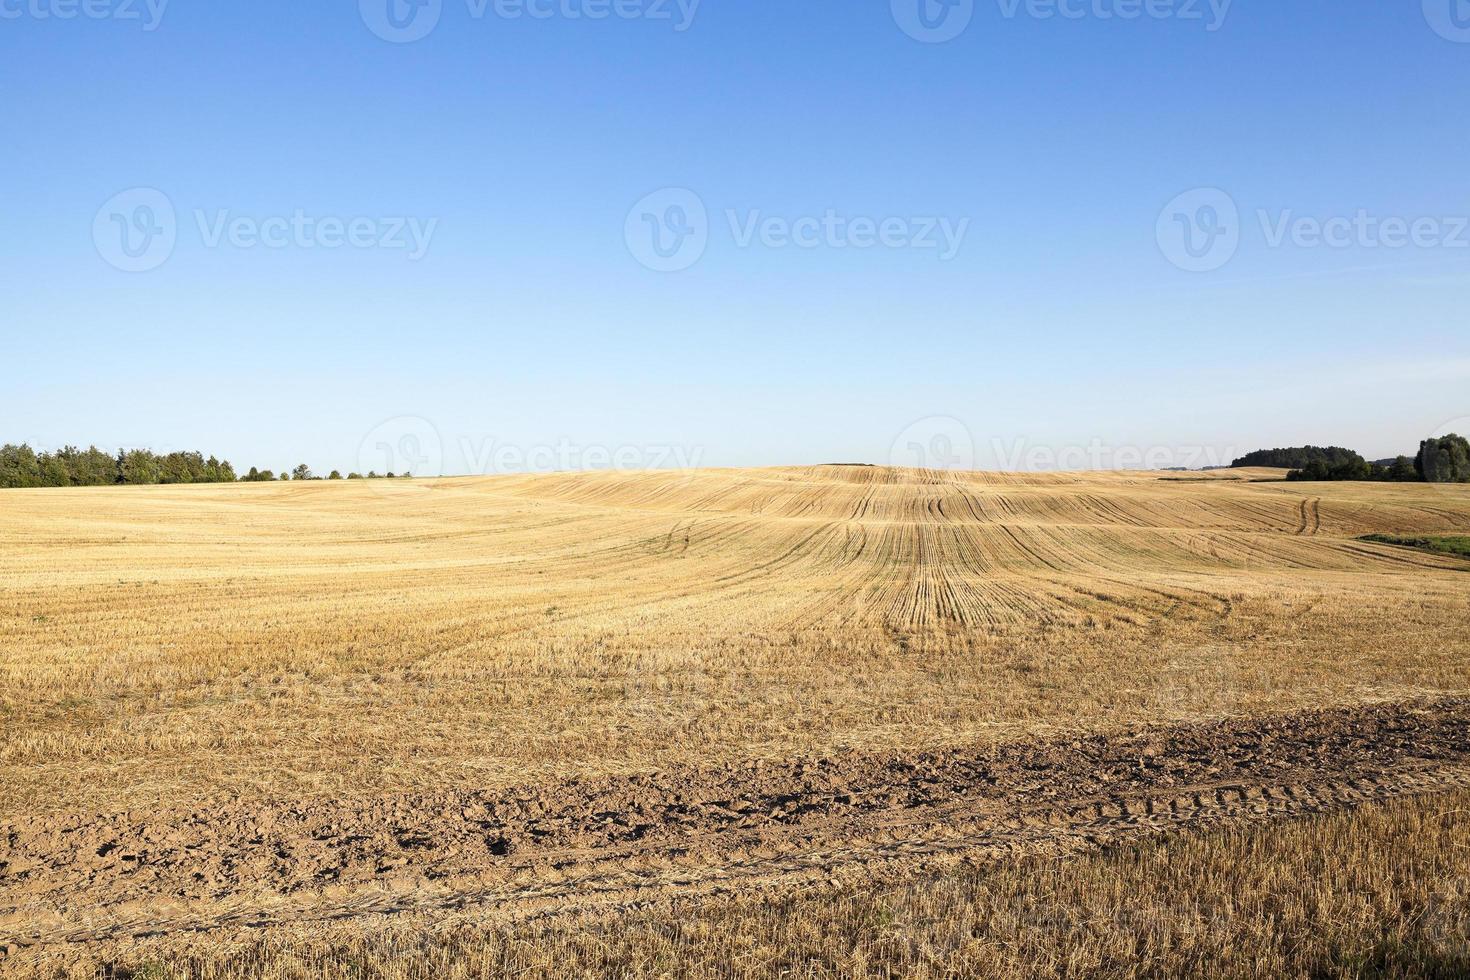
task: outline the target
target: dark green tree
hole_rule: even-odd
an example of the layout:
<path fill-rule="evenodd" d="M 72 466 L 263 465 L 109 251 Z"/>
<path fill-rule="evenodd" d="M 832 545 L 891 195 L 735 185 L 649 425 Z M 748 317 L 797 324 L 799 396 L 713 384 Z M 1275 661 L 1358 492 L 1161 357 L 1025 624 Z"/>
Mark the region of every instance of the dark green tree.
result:
<path fill-rule="evenodd" d="M 48 457 L 44 455 L 37 458 L 56 460 L 49 465 L 52 473 L 47 479 L 47 485 L 96 486 L 114 484 L 117 479 L 116 463 L 112 456 L 92 446 L 83 451 L 74 446 L 67 446 Z M 60 474 L 63 470 L 65 474 L 64 483 Z"/>
<path fill-rule="evenodd" d="M 118 459 L 119 463 L 120 482 L 126 484 L 135 484 L 140 485 L 161 483 L 162 471 L 159 458 L 148 450 L 120 450 Z"/>
<path fill-rule="evenodd" d="M 46 454 L 42 453 L 37 459 L 41 475 L 41 485 L 48 487 L 64 487 L 71 486 L 71 475 L 64 459 L 60 455 Z"/>
<path fill-rule="evenodd" d="M 1406 456 L 1400 454 L 1386 470 L 1385 479 L 1396 482 L 1413 482 L 1421 479 L 1413 462 Z"/>
<path fill-rule="evenodd" d="M 1416 470 L 1425 481 L 1435 483 L 1451 483 L 1470 482 L 1470 440 L 1455 434 L 1422 441 L 1415 463 Z"/>
<path fill-rule="evenodd" d="M 32 448 L 26 444 L 17 445 L 7 444 L 0 447 L 0 487 L 10 488 L 36 487 L 41 485 L 41 473 L 38 459 Z"/>
<path fill-rule="evenodd" d="M 1309 446 L 1259 450 L 1236 459 L 1232 464 L 1233 468 L 1257 466 L 1305 470 L 1312 461 L 1321 461 L 1330 468 L 1352 463 L 1362 462 L 1363 458 L 1356 452 L 1340 447 Z"/>

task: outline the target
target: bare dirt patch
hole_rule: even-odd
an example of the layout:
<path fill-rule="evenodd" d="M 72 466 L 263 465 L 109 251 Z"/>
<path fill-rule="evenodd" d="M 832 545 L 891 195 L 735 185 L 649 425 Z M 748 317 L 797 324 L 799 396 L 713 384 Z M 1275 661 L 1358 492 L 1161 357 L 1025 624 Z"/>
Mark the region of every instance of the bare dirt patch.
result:
<path fill-rule="evenodd" d="M 958 856 L 997 857 L 1093 847 L 1138 835 L 1225 819 L 1275 817 L 1338 808 L 1377 798 L 1470 785 L 1470 699 L 1453 699 L 1144 730 L 1128 734 L 974 748 L 906 756 L 863 754 L 718 768 L 675 768 L 644 776 L 563 782 L 504 792 L 465 791 L 352 800 L 24 818 L 0 824 L 0 947 L 48 947 L 184 932 L 322 923 L 364 916 L 473 907 L 514 917 L 635 903 L 676 894 L 758 890 Z"/>

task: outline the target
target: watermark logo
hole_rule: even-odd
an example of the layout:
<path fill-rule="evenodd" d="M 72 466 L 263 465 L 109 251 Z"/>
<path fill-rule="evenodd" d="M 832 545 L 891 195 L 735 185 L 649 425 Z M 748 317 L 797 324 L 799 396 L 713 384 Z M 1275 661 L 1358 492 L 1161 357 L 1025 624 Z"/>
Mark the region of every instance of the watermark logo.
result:
<path fill-rule="evenodd" d="M 1365 209 L 1359 209 L 1351 216 L 1342 215 L 1325 218 L 1297 215 L 1291 208 L 1273 213 L 1262 209 L 1256 213 L 1266 243 L 1271 249 L 1289 245 L 1296 248 L 1363 249 L 1443 248 L 1448 249 L 1470 249 L 1470 217 L 1376 215 Z"/>
<path fill-rule="evenodd" d="M 1470 0 L 1423 0 L 1423 13 L 1429 25 L 1439 36 L 1456 43 L 1470 43 Z"/>
<path fill-rule="evenodd" d="M 1169 20 L 1187 23 L 1202 23 L 1207 32 L 1212 33 L 1222 29 L 1234 0 L 997 0 L 1004 18 L 1010 20 L 1022 15 L 1035 20 L 1059 19 L 1073 21 L 1089 19 L 1103 21 Z"/>
<path fill-rule="evenodd" d="M 1229 263 L 1238 250 L 1241 238 L 1241 227 L 1238 207 L 1231 196 L 1219 188 L 1200 188 L 1180 194 L 1168 203 L 1160 213 L 1156 225 L 1156 239 L 1161 252 L 1175 267 L 1192 272 L 1209 272 L 1217 270 Z"/>
<path fill-rule="evenodd" d="M 437 26 L 441 18 L 443 0 L 359 0 L 359 9 L 362 20 L 371 32 L 387 42 L 400 44 L 416 42 L 429 35 Z"/>
<path fill-rule="evenodd" d="M 1206 645 L 1177 652 L 1155 675 L 1157 708 L 1165 720 L 1175 721 L 1196 718 L 1202 714 L 1229 715 L 1245 709 L 1251 692 L 1270 690 L 1269 677 L 1260 669 L 1249 667 L 1230 645 Z M 1158 615 L 1167 616 L 1173 614 L 1160 610 Z"/>
<path fill-rule="evenodd" d="M 700 261 L 716 229 L 729 235 L 734 248 L 861 250 L 874 249 L 932 251 L 942 263 L 950 261 L 959 255 L 972 220 L 935 216 L 895 216 L 875 217 L 847 214 L 831 207 L 819 214 L 790 216 L 765 214 L 761 209 L 724 209 L 722 223 L 712 223 L 703 200 L 689 189 L 671 188 L 646 196 L 628 212 L 623 233 L 630 253 L 647 268 L 662 272 L 682 271 Z"/>
<path fill-rule="evenodd" d="M 408 261 L 419 261 L 426 255 L 438 225 L 438 218 L 422 219 L 411 216 L 376 217 L 359 215 L 348 218 L 312 215 L 300 208 L 287 215 L 278 215 L 261 218 L 234 214 L 228 209 L 205 210 L 197 208 L 192 215 L 205 248 L 215 249 L 225 245 L 238 249 L 335 249 L 346 247 L 358 250 L 376 249 L 405 252 Z"/>
<path fill-rule="evenodd" d="M 1182 471 L 1225 468 L 1239 455 L 1233 446 L 1222 450 L 1213 446 L 1187 445 L 1115 445 L 1095 437 L 1085 444 L 1033 444 L 1021 437 L 1007 445 L 1000 439 L 992 440 L 990 450 L 1002 470 L 1010 472 L 1139 471 Z"/>
<path fill-rule="evenodd" d="M 161 191 L 151 188 L 134 188 L 119 193 L 103 204 L 94 217 L 92 236 L 98 253 L 107 263 L 124 272 L 145 272 L 153 270 L 167 262 L 174 250 L 177 239 L 177 219 L 172 201 Z"/>
<path fill-rule="evenodd" d="M 969 427 L 961 420 L 952 416 L 930 416 L 918 420 L 906 427 L 892 442 L 889 453 L 889 466 L 941 470 L 974 470 L 976 466 L 975 438 Z"/>
<path fill-rule="evenodd" d="M 357 455 L 357 472 L 363 476 L 437 476 L 443 472 L 444 457 L 443 441 L 436 426 L 430 420 L 417 416 L 399 416 L 380 423 L 361 440 Z"/>
<path fill-rule="evenodd" d="M 676 33 L 682 33 L 692 28 L 701 0 L 466 0 L 470 17 L 475 20 L 483 19 L 489 13 L 502 20 L 517 20 L 523 17 L 538 20 L 601 21 L 611 19 L 627 21 L 641 20 L 655 22 L 669 22 Z"/>
<path fill-rule="evenodd" d="M 257 217 L 234 214 L 230 209 L 192 210 L 192 227 L 199 237 L 199 244 L 206 249 L 340 249 L 402 251 L 411 262 L 425 257 L 438 226 L 438 218 L 313 215 L 299 208 L 288 214 Z M 158 268 L 172 256 L 181 231 L 174 205 L 167 195 L 153 188 L 135 188 L 116 195 L 100 208 L 94 218 L 92 233 L 98 253 L 109 265 L 126 272 L 145 272 Z"/>
<path fill-rule="evenodd" d="M 620 471 L 693 471 L 701 465 L 704 447 L 669 444 L 627 444 L 616 446 L 580 443 L 564 438 L 555 443 L 524 445 L 498 441 L 494 438 L 478 439 L 463 437 L 459 439 L 459 449 L 470 473 L 483 475 L 520 474 L 547 474 L 565 472 Z"/>
<path fill-rule="evenodd" d="M 921 910 L 926 904 L 927 895 L 920 897 L 918 888 L 909 887 L 891 895 L 879 906 L 875 945 L 884 959 L 892 958 L 895 962 L 922 963 L 926 968 L 925 973 L 935 972 L 945 975 L 955 975 L 956 971 L 945 968 L 974 938 L 979 928 L 973 917 L 953 914 L 926 914 Z M 988 925 L 993 927 L 1000 916 L 987 907 Z"/>
<path fill-rule="evenodd" d="M 145 32 L 156 31 L 161 25 L 170 0 L 0 0 L 0 20 L 18 20 L 22 19 L 67 21 L 82 18 L 95 21 L 109 20 L 121 22 L 138 22 Z"/>
<path fill-rule="evenodd" d="M 1092 20 L 1128 22 L 1146 20 L 1202 24 L 1206 32 L 1213 33 L 1223 28 L 1234 0 L 995 0 L 999 14 L 1005 20 L 1024 18 L 1039 21 L 1061 20 L 1070 21 Z M 967 31 L 975 13 L 975 0 L 890 0 L 891 12 L 896 23 L 905 34 L 921 42 L 935 44 L 951 41 Z M 1425 0 L 1427 5 L 1437 0 Z"/>
<path fill-rule="evenodd" d="M 1424 444 L 1414 447 L 1416 464 L 1430 489 L 1452 496 L 1463 502 L 1470 501 L 1470 415 L 1448 420 L 1436 427 Z"/>
<path fill-rule="evenodd" d="M 1470 878 L 1458 878 L 1445 883 L 1430 896 L 1422 921 L 1422 928 L 1426 937 L 1435 948 L 1450 956 L 1463 956 L 1470 948 Z"/>
<path fill-rule="evenodd" d="M 481 21 L 489 17 L 504 21 L 533 20 L 602 21 L 606 20 L 668 22 L 677 34 L 692 28 L 701 0 L 464 0 L 465 14 L 469 21 Z M 382 39 L 399 45 L 424 39 L 439 26 L 444 10 L 444 0 L 359 0 L 360 15 L 369 30 Z"/>
<path fill-rule="evenodd" d="M 910 37 L 923 43 L 938 44 L 953 40 L 965 32 L 973 19 L 975 5 L 974 0 L 891 0 L 891 9 L 894 20 L 902 31 Z"/>
<path fill-rule="evenodd" d="M 879 247 L 891 250 L 909 249 L 935 251 L 940 262 L 949 262 L 959 255 L 970 226 L 970 218 L 953 219 L 936 216 L 911 217 L 891 216 L 880 218 L 847 215 L 829 208 L 821 214 L 793 217 L 766 215 L 758 209 L 741 212 L 731 209 L 724 212 L 735 246 L 744 249 L 756 244 L 769 249 L 868 249 Z"/>
<path fill-rule="evenodd" d="M 357 451 L 355 474 L 365 478 L 435 477 L 450 473 L 477 476 L 603 471 L 649 471 L 692 472 L 702 464 L 704 447 L 665 443 L 611 445 L 583 443 L 568 439 L 543 443 L 519 443 L 482 436 L 445 434 L 430 418 L 406 414 L 381 422 L 363 437 Z M 399 493 L 396 481 L 380 483 L 386 493 Z"/>
<path fill-rule="evenodd" d="M 625 221 L 624 236 L 629 251 L 639 263 L 656 272 L 674 272 L 686 270 L 698 262 L 707 248 L 709 237 L 709 223 L 707 211 L 701 198 L 691 190 L 680 188 L 666 188 L 644 197 L 629 211 Z"/>
<path fill-rule="evenodd" d="M 1263 245 L 1269 249 L 1388 250 L 1417 249 L 1470 250 L 1470 215 L 1411 215 L 1377 214 L 1362 207 L 1350 213 L 1326 216 L 1302 215 L 1290 208 L 1273 211 L 1256 208 L 1253 219 Z M 1250 222 L 1243 220 L 1235 200 L 1219 188 L 1202 188 L 1181 194 L 1164 207 L 1157 220 L 1156 233 L 1161 252 L 1175 267 L 1192 272 L 1211 272 L 1223 267 L 1235 256 Z"/>

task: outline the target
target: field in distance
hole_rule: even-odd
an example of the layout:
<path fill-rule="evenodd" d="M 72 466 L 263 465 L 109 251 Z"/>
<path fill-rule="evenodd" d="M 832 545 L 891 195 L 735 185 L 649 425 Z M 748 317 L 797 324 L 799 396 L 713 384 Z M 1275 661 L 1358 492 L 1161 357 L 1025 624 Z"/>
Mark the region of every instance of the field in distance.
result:
<path fill-rule="evenodd" d="M 1156 474 L 999 475 L 847 467 L 567 475 L 410 481 L 3 491 L 0 504 L 0 815 L 201 802 L 226 796 L 289 798 L 514 785 L 549 778 L 862 749 L 922 749 L 985 740 L 1470 691 L 1469 566 L 1459 557 L 1358 540 L 1368 534 L 1452 534 L 1470 531 L 1470 486 L 1254 483 L 1275 471 L 1227 471 L 1203 482 Z"/>
<path fill-rule="evenodd" d="M 0 492 L 0 945 L 32 951 L 139 937 L 492 908 L 534 915 L 562 906 L 615 908 L 669 891 L 755 894 L 862 870 L 1076 851 L 1194 824 L 1289 815 L 1470 785 L 1470 563 L 1461 556 L 1364 538 L 1456 538 L 1470 532 L 1470 486 L 1281 482 L 1279 471 L 1018 475 L 828 466 L 806 468 Z"/>

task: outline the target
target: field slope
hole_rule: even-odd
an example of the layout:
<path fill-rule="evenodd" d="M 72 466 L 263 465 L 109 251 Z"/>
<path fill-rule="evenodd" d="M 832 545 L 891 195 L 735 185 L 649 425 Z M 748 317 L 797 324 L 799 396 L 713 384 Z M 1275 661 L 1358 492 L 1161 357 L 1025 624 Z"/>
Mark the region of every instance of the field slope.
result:
<path fill-rule="evenodd" d="M 719 891 L 741 867 L 763 889 L 846 866 L 1081 845 L 1228 815 L 1264 817 L 1464 784 L 1470 665 L 1470 561 L 1364 538 L 1470 533 L 1470 487 L 1281 483 L 1277 471 L 1232 471 L 1196 479 L 1149 473 L 1012 475 L 833 466 L 785 469 L 0 492 L 0 926 L 28 944 L 98 941 L 162 928 L 201 929 L 311 918 L 302 909 L 361 915 L 487 902 L 531 911 L 555 900 L 624 902 L 663 883 Z M 1235 768 L 1200 762 L 1218 750 Z"/>

